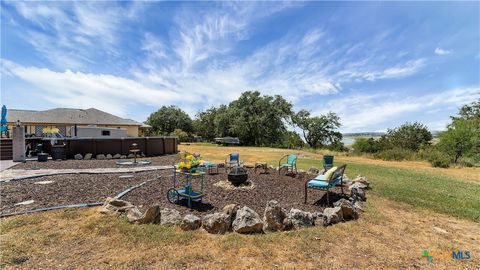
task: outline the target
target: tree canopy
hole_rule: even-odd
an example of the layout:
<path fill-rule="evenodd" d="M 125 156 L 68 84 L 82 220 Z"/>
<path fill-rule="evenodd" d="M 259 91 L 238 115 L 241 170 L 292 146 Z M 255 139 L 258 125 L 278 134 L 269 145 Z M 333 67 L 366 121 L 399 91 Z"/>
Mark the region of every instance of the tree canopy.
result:
<path fill-rule="evenodd" d="M 145 123 L 152 126 L 153 132 L 156 134 L 160 134 L 167 135 L 173 132 L 177 129 L 190 133 L 194 131 L 193 122 L 189 115 L 179 108 L 175 106 L 163 106 L 157 111 L 151 114 L 147 119 Z"/>
<path fill-rule="evenodd" d="M 439 137 L 440 141 L 438 147 L 440 150 L 448 155 L 454 163 L 457 163 L 462 157 L 469 156 L 478 162 L 480 159 L 480 100 L 461 107 L 457 116 L 452 117 L 452 123 L 448 125 L 447 131 L 441 133 Z"/>
<path fill-rule="evenodd" d="M 336 146 L 341 144 L 342 134 L 336 130 L 341 126 L 339 117 L 334 113 L 331 112 L 325 115 L 311 117 L 309 112 L 305 110 L 301 110 L 293 117 L 293 121 L 295 125 L 299 127 L 302 131 L 303 136 L 305 140 L 311 147 L 315 149 L 320 147 L 331 146 Z"/>
<path fill-rule="evenodd" d="M 382 136 L 379 141 L 380 145 L 380 148 L 385 149 L 399 148 L 412 150 L 413 151 L 418 151 L 420 147 L 425 145 L 429 145 L 433 137 L 431 133 L 425 125 L 416 122 L 412 124 L 408 122 L 397 128 L 392 129 L 388 129 L 387 134 Z"/>

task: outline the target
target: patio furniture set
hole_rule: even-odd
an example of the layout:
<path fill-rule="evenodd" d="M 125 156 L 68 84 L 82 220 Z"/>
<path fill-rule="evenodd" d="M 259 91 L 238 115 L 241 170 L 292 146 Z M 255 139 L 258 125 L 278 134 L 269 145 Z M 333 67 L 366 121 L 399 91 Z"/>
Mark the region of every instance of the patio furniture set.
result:
<path fill-rule="evenodd" d="M 195 157 L 191 154 L 186 152 L 181 154 L 181 161 L 174 166 L 173 181 L 173 187 L 167 191 L 167 198 L 170 203 L 178 203 L 182 198 L 187 200 L 187 207 L 192 208 L 192 202 L 201 202 L 205 195 L 204 188 L 204 183 L 205 175 L 210 174 L 218 174 L 220 164 L 212 162 L 200 161 L 199 156 Z M 307 204 L 308 189 L 321 190 L 325 190 L 327 197 L 327 204 L 330 204 L 329 193 L 333 187 L 340 186 L 343 195 L 343 177 L 346 165 L 335 167 L 333 163 L 334 157 L 329 155 L 323 156 L 323 172 L 314 178 L 305 181 L 304 203 Z M 248 177 L 247 171 L 243 168 L 243 164 L 238 153 L 230 153 L 227 156 L 223 165 L 231 183 L 237 185 L 244 183 Z M 283 169 L 288 174 L 297 174 L 297 164 L 298 156 L 294 154 L 289 154 L 284 156 L 279 160 L 278 167 L 279 175 Z M 261 173 L 268 174 L 268 162 L 255 162 L 254 169 L 254 173 L 257 173 L 257 168 L 261 170 Z M 182 186 L 180 178 L 185 178 Z"/>

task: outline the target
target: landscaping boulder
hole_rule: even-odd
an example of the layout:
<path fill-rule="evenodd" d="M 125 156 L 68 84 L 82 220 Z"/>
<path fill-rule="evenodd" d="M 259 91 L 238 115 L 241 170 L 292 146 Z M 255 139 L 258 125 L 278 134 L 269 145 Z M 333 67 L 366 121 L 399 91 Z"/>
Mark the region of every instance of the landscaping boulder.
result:
<path fill-rule="evenodd" d="M 269 202 L 268 200 L 264 213 L 264 218 L 263 216 L 264 221 L 263 228 L 264 231 L 276 231 L 280 230 L 280 231 L 284 229 L 284 219 L 286 218 L 286 214 L 285 211 L 279 204 L 276 200 L 270 200 Z"/>
<path fill-rule="evenodd" d="M 118 154 L 113 155 L 113 159 L 120 159 L 121 158 L 121 154 L 117 153 Z"/>
<path fill-rule="evenodd" d="M 323 212 L 324 224 L 325 226 L 335 224 L 343 220 L 342 209 L 341 207 L 334 207 L 332 208 L 325 208 Z"/>
<path fill-rule="evenodd" d="M 216 213 L 205 215 L 202 221 L 202 225 L 205 230 L 210 233 L 215 234 L 223 234 L 229 230 L 230 224 L 230 216 L 224 213 L 220 213 L 218 212 Z"/>
<path fill-rule="evenodd" d="M 108 197 L 100 210 L 101 213 L 106 214 L 121 214 L 125 213 L 130 209 L 134 207 L 131 203 L 126 201 L 114 198 L 109 198 Z"/>
<path fill-rule="evenodd" d="M 291 219 L 287 216 L 283 221 L 283 230 L 286 231 L 292 230 L 294 227 L 292 219 Z"/>
<path fill-rule="evenodd" d="M 88 154 L 85 154 L 84 160 L 90 160 L 92 158 L 92 154 L 90 153 L 86 153 Z"/>
<path fill-rule="evenodd" d="M 292 222 L 294 228 L 297 229 L 301 227 L 304 227 L 313 226 L 313 222 L 314 222 L 313 218 L 313 214 L 305 211 L 302 211 L 298 209 L 291 209 L 287 216 Z"/>
<path fill-rule="evenodd" d="M 350 190 L 354 188 L 366 189 L 367 187 L 368 186 L 360 182 L 352 182 L 351 186 L 350 184 L 349 187 Z"/>
<path fill-rule="evenodd" d="M 130 158 L 134 158 L 135 156 L 135 155 L 131 153 L 132 154 L 130 154 L 127 156 L 130 160 Z"/>
<path fill-rule="evenodd" d="M 75 160 L 82 160 L 83 158 L 84 157 L 80 154 L 75 154 L 74 157 Z"/>
<path fill-rule="evenodd" d="M 229 215 L 230 219 L 230 224 L 235 220 L 237 211 L 239 209 L 238 205 L 234 204 L 229 204 L 223 207 L 223 213 Z"/>
<path fill-rule="evenodd" d="M 364 207 L 362 202 L 360 201 L 355 201 L 353 205 L 354 205 L 355 209 L 356 209 L 358 214 L 361 214 L 359 213 L 364 211 Z"/>
<path fill-rule="evenodd" d="M 161 215 L 160 210 L 160 206 L 156 205 L 151 207 L 142 215 L 143 214 L 138 215 L 139 211 L 137 210 L 135 206 L 134 210 L 130 210 L 127 214 L 127 217 L 130 222 L 140 224 L 159 224 L 160 222 Z"/>
<path fill-rule="evenodd" d="M 233 221 L 232 226 L 233 230 L 238 233 L 247 233 L 245 234 L 254 233 L 261 233 L 263 229 L 263 222 L 259 215 L 255 211 L 251 209 L 246 206 L 238 210 L 236 216 L 235 220 Z"/>
<path fill-rule="evenodd" d="M 320 173 L 319 169 L 318 169 L 314 167 L 310 167 L 307 172 L 307 174 L 312 175 L 318 175 Z"/>
<path fill-rule="evenodd" d="M 343 219 L 347 220 L 352 219 L 357 219 L 358 217 L 357 209 L 356 209 L 351 201 L 347 200 L 342 198 L 333 204 L 335 208 L 336 207 L 341 207 Z"/>
<path fill-rule="evenodd" d="M 200 218 L 196 216 L 191 214 L 187 214 L 182 220 L 180 224 L 180 228 L 185 231 L 191 230 L 195 230 L 200 228 L 201 226 L 201 220 Z"/>
<path fill-rule="evenodd" d="M 128 157 L 125 155 L 121 155 L 120 159 L 126 159 Z"/>
<path fill-rule="evenodd" d="M 182 219 L 181 215 L 180 215 L 179 211 L 178 211 L 174 209 L 168 209 L 166 208 L 160 211 L 161 218 L 160 219 L 160 223 L 161 225 L 172 226 L 178 225 L 181 223 Z"/>
<path fill-rule="evenodd" d="M 106 157 L 106 159 L 112 159 L 112 155 L 111 154 L 107 154 Z"/>
<path fill-rule="evenodd" d="M 98 154 L 96 157 L 97 160 L 105 160 L 106 158 L 104 154 Z"/>
<path fill-rule="evenodd" d="M 140 218 L 141 220 L 142 215 L 141 211 L 136 207 L 135 206 L 131 208 L 127 211 L 127 220 L 131 223 L 136 223 Z"/>
<path fill-rule="evenodd" d="M 356 201 L 365 201 L 366 199 L 366 197 L 365 192 L 363 188 L 355 187 L 354 187 L 350 189 L 351 191 L 351 192 L 350 196 Z M 354 185 L 356 185 L 355 183 Z"/>
<path fill-rule="evenodd" d="M 314 213 L 313 214 L 314 222 L 314 226 L 326 226 L 325 222 L 325 218 L 323 214 L 323 212 L 316 212 Z"/>
<path fill-rule="evenodd" d="M 365 176 L 361 176 L 359 175 L 354 179 L 351 181 L 355 184 L 356 183 L 360 183 L 366 186 L 365 187 L 365 188 L 369 189 L 370 184 L 366 177 Z"/>

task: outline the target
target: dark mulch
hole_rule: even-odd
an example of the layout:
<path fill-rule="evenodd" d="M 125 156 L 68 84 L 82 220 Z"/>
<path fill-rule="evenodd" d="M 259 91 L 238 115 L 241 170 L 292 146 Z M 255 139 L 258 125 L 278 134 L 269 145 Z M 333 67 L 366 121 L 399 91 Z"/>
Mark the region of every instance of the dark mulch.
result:
<path fill-rule="evenodd" d="M 229 190 L 213 185 L 219 181 L 227 180 L 227 176 L 224 172 L 217 175 L 209 175 L 205 176 L 205 185 L 204 190 L 206 194 L 202 203 L 193 203 L 193 209 L 187 209 L 185 201 L 180 204 L 172 204 L 168 202 L 166 194 L 168 189 L 172 187 L 173 181 L 171 177 L 160 181 L 155 181 L 150 183 L 144 188 L 137 189 L 126 195 L 123 199 L 131 202 L 144 212 L 148 207 L 158 204 L 163 207 L 176 209 L 183 213 L 192 213 L 201 216 L 222 210 L 225 205 L 233 203 L 243 206 L 247 206 L 251 208 L 261 215 L 262 215 L 267 202 L 270 200 L 277 200 L 288 212 L 291 208 L 295 208 L 311 212 L 320 211 L 326 207 L 326 191 L 309 190 L 308 204 L 304 204 L 304 184 L 307 179 L 298 179 L 290 176 L 280 175 L 276 172 L 269 174 L 255 174 L 253 170 L 249 170 L 249 179 L 253 181 L 255 185 L 255 189 L 235 190 Z M 335 201 L 339 199 L 340 188 L 334 188 L 330 194 L 330 202 Z"/>
<path fill-rule="evenodd" d="M 50 160 L 46 162 L 28 161 L 24 163 L 19 163 L 10 169 L 33 169 L 37 168 L 46 169 L 79 169 L 102 168 L 112 168 L 119 167 L 116 163 L 119 159 L 112 159 L 110 160 L 56 160 L 54 161 Z M 168 165 L 172 165 L 178 161 L 179 157 L 178 155 L 170 155 L 166 156 L 148 157 L 142 158 L 138 158 L 138 160 L 149 160 L 153 162 L 149 165 L 141 165 L 144 166 L 153 166 Z"/>
<path fill-rule="evenodd" d="M 167 190 L 173 186 L 172 170 L 136 173 L 134 178 L 122 179 L 118 176 L 126 174 L 103 174 L 99 175 L 89 174 L 48 176 L 34 179 L 9 182 L 0 184 L 0 197 L 1 201 L 0 212 L 4 214 L 13 212 L 67 204 L 90 203 L 104 201 L 106 197 L 112 197 L 131 186 L 138 184 L 146 180 L 161 176 L 159 180 L 153 181 L 127 194 L 122 199 L 129 201 L 144 211 L 149 207 L 158 204 L 163 208 L 173 208 L 179 210 L 182 214 L 191 213 L 201 216 L 222 210 L 225 205 L 232 203 L 251 208 L 262 216 L 268 200 L 277 200 L 288 211 L 292 208 L 313 212 L 322 210 L 326 205 L 325 191 L 309 191 L 309 201 L 304 205 L 304 187 L 305 179 L 298 179 L 290 176 L 280 175 L 276 172 L 269 174 L 255 174 L 253 170 L 249 170 L 249 179 L 254 182 L 255 188 L 242 190 L 228 190 L 214 185 L 214 183 L 227 180 L 227 175 L 223 172 L 217 175 L 206 175 L 204 190 L 206 194 L 202 203 L 194 203 L 193 209 L 188 209 L 185 202 L 178 204 L 171 204 L 167 199 Z M 336 188 L 329 194 L 331 202 L 339 199 L 340 188 Z M 15 206 L 13 204 L 32 199 L 36 202 L 32 204 L 23 206 Z M 41 181 L 54 181 L 54 183 L 43 185 L 34 183 Z"/>
<path fill-rule="evenodd" d="M 49 176 L 32 179 L 15 181 L 6 183 L 0 183 L 0 213 L 4 214 L 19 211 L 70 204 L 102 202 L 107 197 L 112 197 L 131 186 L 136 185 L 148 179 L 151 179 L 161 175 L 171 175 L 171 170 L 167 171 L 159 171 L 145 172 L 133 174 L 135 178 L 119 178 L 120 175 L 127 175 L 125 174 L 103 174 L 99 175 L 85 174 L 76 174 Z M 17 206 L 14 204 L 29 200 L 34 200 L 33 204 Z M 47 184 L 34 184 L 41 181 L 54 181 L 53 183 Z"/>

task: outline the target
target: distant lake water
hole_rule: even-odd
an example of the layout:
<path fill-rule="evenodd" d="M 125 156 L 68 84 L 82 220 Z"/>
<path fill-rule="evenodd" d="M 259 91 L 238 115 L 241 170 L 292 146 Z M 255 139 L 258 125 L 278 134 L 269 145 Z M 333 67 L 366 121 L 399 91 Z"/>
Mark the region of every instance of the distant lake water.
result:
<path fill-rule="evenodd" d="M 347 136 L 349 137 L 344 137 L 342 138 L 342 142 L 343 142 L 345 146 L 350 146 L 354 143 L 356 138 L 361 138 L 359 137 L 366 138 L 372 138 L 377 139 L 380 137 L 378 136 L 353 136 L 355 137 Z"/>
<path fill-rule="evenodd" d="M 355 141 L 355 137 L 343 137 L 342 139 L 342 143 L 343 142 L 345 146 L 351 146 Z"/>

